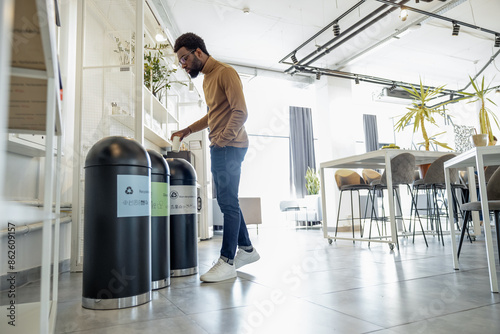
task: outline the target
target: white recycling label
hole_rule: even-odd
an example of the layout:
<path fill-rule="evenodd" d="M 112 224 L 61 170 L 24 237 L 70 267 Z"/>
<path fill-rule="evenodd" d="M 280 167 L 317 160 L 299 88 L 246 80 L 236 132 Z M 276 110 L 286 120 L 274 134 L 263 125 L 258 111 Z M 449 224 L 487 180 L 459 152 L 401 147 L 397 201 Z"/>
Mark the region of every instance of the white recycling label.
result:
<path fill-rule="evenodd" d="M 151 198 L 150 183 L 150 179 L 148 176 L 138 175 L 117 175 L 117 217 L 132 217 L 149 216 L 151 212 L 151 206 L 150 202 Z"/>
<path fill-rule="evenodd" d="M 197 195 L 196 186 L 192 185 L 170 185 L 170 215 L 195 214 L 197 213 Z"/>

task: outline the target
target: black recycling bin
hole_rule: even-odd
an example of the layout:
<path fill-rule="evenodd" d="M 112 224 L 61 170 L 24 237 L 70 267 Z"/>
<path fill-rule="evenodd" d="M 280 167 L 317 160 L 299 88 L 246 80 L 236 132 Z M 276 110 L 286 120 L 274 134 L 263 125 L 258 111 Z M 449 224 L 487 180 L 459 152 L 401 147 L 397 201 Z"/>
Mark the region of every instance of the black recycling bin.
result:
<path fill-rule="evenodd" d="M 160 289 L 170 285 L 170 253 L 169 194 L 170 171 L 167 163 L 161 154 L 153 150 L 147 150 L 150 157 L 152 169 L 151 176 L 151 250 L 152 272 L 152 290 Z"/>
<path fill-rule="evenodd" d="M 85 162 L 84 242 L 83 274 L 82 307 L 92 309 L 117 309 L 139 305 L 151 301 L 151 226 L 150 222 L 151 204 L 151 164 L 149 156 L 145 149 L 134 139 L 117 136 L 102 138 L 90 149 Z"/>
<path fill-rule="evenodd" d="M 196 173 L 192 165 L 184 159 L 178 158 L 166 158 L 171 173 L 170 180 L 170 245 L 171 277 L 192 275 L 198 273 L 198 263 L 197 244 L 198 240 L 197 223 L 197 202 Z"/>

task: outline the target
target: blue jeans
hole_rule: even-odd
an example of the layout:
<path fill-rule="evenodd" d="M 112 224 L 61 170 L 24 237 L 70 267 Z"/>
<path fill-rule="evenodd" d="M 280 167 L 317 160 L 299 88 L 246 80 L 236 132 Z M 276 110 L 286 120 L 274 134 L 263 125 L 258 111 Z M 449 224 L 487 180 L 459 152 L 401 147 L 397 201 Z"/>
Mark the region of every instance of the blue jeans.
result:
<path fill-rule="evenodd" d="M 221 256 L 225 257 L 230 260 L 234 259 L 237 246 L 251 246 L 251 243 L 245 222 L 239 206 L 238 193 L 241 171 L 241 164 L 248 149 L 228 146 L 224 147 L 216 147 L 212 146 L 210 150 L 211 156 L 211 169 L 216 189 L 217 201 L 223 215 L 223 238 L 221 252 Z"/>

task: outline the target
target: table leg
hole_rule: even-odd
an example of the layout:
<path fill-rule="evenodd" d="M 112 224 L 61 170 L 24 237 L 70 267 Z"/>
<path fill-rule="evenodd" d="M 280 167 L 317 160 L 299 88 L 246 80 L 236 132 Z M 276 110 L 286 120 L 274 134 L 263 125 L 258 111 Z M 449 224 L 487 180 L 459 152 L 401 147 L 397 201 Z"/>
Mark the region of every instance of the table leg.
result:
<path fill-rule="evenodd" d="M 477 190 L 475 180 L 474 167 L 470 167 L 466 170 L 468 170 L 469 189 L 469 193 L 470 201 L 473 202 L 478 200 L 477 195 Z M 473 228 L 474 232 L 471 236 L 475 237 L 481 235 L 481 231 L 479 213 L 476 211 L 472 211 Z"/>
<path fill-rule="evenodd" d="M 455 234 L 454 215 L 454 207 L 453 203 L 452 194 L 453 189 L 450 183 L 450 173 L 449 168 L 445 168 L 445 182 L 447 194 L 448 202 L 448 210 L 450 230 L 450 235 L 452 247 L 453 265 L 454 270 L 458 270 L 459 268 L 457 252 L 457 247 Z"/>
<path fill-rule="evenodd" d="M 499 292 L 498 285 L 494 253 L 492 236 L 491 233 L 491 228 L 489 216 L 489 207 L 487 198 L 486 185 L 484 171 L 484 167 L 483 156 L 478 154 L 476 157 L 477 170 L 481 200 L 481 204 L 483 217 L 483 222 L 485 238 L 486 250 L 487 255 L 489 272 L 490 280 L 490 287 L 492 292 Z"/>
<path fill-rule="evenodd" d="M 397 235 L 397 224 L 395 216 L 395 212 L 394 197 L 392 177 L 391 162 L 391 156 L 387 154 L 385 157 L 386 171 L 385 170 L 386 178 L 388 195 L 389 207 L 389 214 L 391 230 L 391 238 L 392 242 L 396 244 L 396 245 L 399 250 L 399 245 Z"/>
<path fill-rule="evenodd" d="M 327 228 L 328 224 L 327 219 L 326 195 L 325 187 L 324 168 L 320 166 L 320 186 L 321 192 L 322 214 L 323 222 L 322 226 L 324 238 L 328 238 L 328 232 Z"/>

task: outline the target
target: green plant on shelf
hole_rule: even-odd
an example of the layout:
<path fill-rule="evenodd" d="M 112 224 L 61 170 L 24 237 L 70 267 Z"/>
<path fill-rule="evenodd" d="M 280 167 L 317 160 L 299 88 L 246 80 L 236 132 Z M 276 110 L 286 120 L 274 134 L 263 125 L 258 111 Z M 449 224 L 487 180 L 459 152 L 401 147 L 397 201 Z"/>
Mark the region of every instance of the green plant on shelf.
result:
<path fill-rule="evenodd" d="M 144 84 L 151 92 L 155 96 L 160 100 L 161 100 L 164 91 L 170 89 L 171 87 L 169 80 L 170 75 L 176 72 L 176 69 L 169 69 L 166 65 L 164 58 L 164 51 L 168 46 L 168 44 L 157 44 L 153 46 L 149 45 L 144 46 L 145 51 L 144 58 Z"/>
<path fill-rule="evenodd" d="M 122 40 L 118 37 L 114 37 L 116 45 L 114 52 L 118 54 L 119 56 L 120 65 L 125 65 L 134 64 L 135 60 L 135 33 L 133 33 L 130 41 L 126 40 Z"/>

